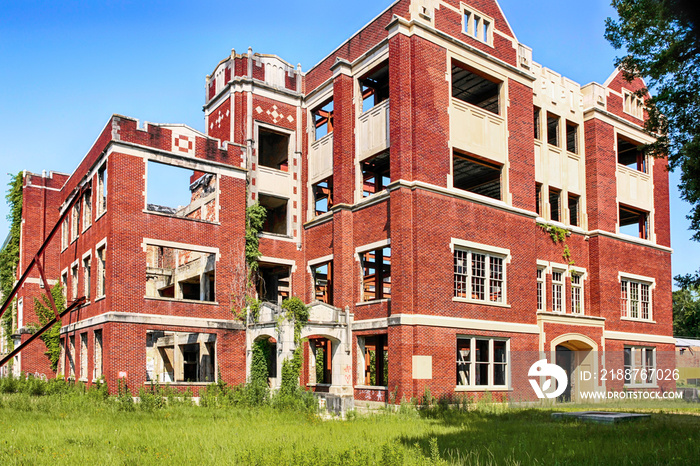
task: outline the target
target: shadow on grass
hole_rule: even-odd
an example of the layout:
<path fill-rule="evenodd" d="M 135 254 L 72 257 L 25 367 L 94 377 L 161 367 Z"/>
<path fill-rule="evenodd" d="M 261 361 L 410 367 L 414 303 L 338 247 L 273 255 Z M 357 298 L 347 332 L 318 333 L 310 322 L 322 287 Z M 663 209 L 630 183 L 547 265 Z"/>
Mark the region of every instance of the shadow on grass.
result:
<path fill-rule="evenodd" d="M 430 419 L 436 428 L 420 436 L 404 436 L 399 440 L 407 447 L 417 447 L 425 457 L 434 457 L 435 440 L 442 459 L 459 464 L 631 464 L 700 464 L 700 417 L 686 414 L 655 414 L 649 419 L 609 425 L 569 420 L 555 420 L 550 417 L 553 410 L 531 409 L 522 409 L 498 413 L 487 413 L 476 411 L 467 413 L 447 412 Z"/>

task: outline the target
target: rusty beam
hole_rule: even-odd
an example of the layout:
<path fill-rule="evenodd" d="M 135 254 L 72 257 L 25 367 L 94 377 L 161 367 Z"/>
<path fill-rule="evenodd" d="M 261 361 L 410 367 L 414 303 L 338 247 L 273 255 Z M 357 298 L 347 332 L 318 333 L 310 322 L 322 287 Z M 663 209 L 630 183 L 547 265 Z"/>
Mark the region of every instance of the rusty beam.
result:
<path fill-rule="evenodd" d="M 53 326 L 61 318 L 67 314 L 83 305 L 86 300 L 84 296 L 76 300 L 67 308 L 56 317 L 55 317 L 30 337 L 26 342 L 22 343 L 4 358 L 0 362 L 0 367 L 4 366 L 8 362 L 23 349 Z"/>
<path fill-rule="evenodd" d="M 46 279 L 42 265 L 40 260 L 38 256 L 34 259 L 42 281 L 44 285 L 44 289 L 48 297 L 48 299 L 53 310 L 57 320 L 60 319 L 59 313 L 55 304 L 51 291 L 51 287 Z"/>

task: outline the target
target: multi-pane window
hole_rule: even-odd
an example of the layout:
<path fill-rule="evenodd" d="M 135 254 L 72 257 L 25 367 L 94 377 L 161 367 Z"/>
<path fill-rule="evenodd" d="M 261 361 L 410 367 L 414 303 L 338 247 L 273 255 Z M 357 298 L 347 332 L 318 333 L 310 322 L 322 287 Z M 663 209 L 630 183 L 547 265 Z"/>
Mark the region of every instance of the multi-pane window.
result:
<path fill-rule="evenodd" d="M 92 220 L 92 205 L 91 192 L 87 191 L 83 197 L 83 208 L 82 229 L 84 230 L 88 228 L 91 224 Z"/>
<path fill-rule="evenodd" d="M 103 297 L 105 294 L 105 263 L 106 259 L 105 254 L 105 246 L 99 247 L 96 252 L 97 254 L 97 288 L 96 293 L 97 297 Z"/>
<path fill-rule="evenodd" d="M 66 216 L 62 223 L 62 227 L 61 246 L 62 250 L 67 248 L 70 242 L 70 221 L 69 216 Z"/>
<path fill-rule="evenodd" d="M 81 216 L 80 202 L 76 202 L 73 207 L 72 212 L 72 220 L 71 237 L 71 241 L 77 239 L 79 235 L 80 222 Z"/>
<path fill-rule="evenodd" d="M 650 385 L 654 383 L 656 365 L 655 348 L 645 347 L 626 346 L 624 349 L 624 375 L 625 385 L 637 386 L 642 385 Z"/>
<path fill-rule="evenodd" d="M 504 303 L 504 278 L 503 257 L 470 250 L 455 249 L 454 256 L 454 297 L 478 301 Z"/>
<path fill-rule="evenodd" d="M 363 291 L 362 302 L 391 298 L 391 247 L 385 247 L 365 252 L 360 255 L 361 259 L 363 273 L 362 282 Z"/>
<path fill-rule="evenodd" d="M 472 337 L 457 338 L 456 369 L 456 386 L 471 387 L 500 387 L 505 388 L 508 384 L 508 367 L 509 361 L 508 340 L 500 339 Z"/>
<path fill-rule="evenodd" d="M 106 211 L 107 205 L 107 167 L 105 163 L 98 171 L 98 178 L 97 201 L 96 206 L 97 216 L 101 215 Z"/>
<path fill-rule="evenodd" d="M 552 311 L 561 313 L 565 312 L 564 303 L 564 273 L 560 271 L 552 271 Z"/>
<path fill-rule="evenodd" d="M 87 300 L 91 299 L 90 298 L 91 280 L 91 257 L 89 256 L 83 259 L 84 283 L 84 295 Z"/>
<path fill-rule="evenodd" d="M 583 314 L 583 284 L 582 275 L 577 273 L 572 273 L 571 278 L 571 314 Z"/>
<path fill-rule="evenodd" d="M 640 98 L 631 92 L 623 88 L 623 111 L 639 119 L 643 119 L 644 105 L 644 101 Z"/>
<path fill-rule="evenodd" d="M 492 30 L 493 20 L 480 13 L 465 9 L 464 13 L 463 32 L 476 39 L 487 44 L 492 44 Z"/>
<path fill-rule="evenodd" d="M 545 269 L 539 267 L 537 270 L 537 311 L 542 312 L 546 310 L 545 305 L 546 305 L 545 288 Z"/>
<path fill-rule="evenodd" d="M 98 379 L 102 376 L 102 330 L 95 330 L 94 335 L 94 355 L 93 376 L 94 381 Z"/>
<path fill-rule="evenodd" d="M 78 291 L 78 264 L 76 263 L 72 266 L 71 271 L 71 296 L 73 300 L 77 299 Z"/>
<path fill-rule="evenodd" d="M 651 320 L 650 289 L 650 284 L 626 279 L 621 280 L 621 317 L 630 319 Z"/>

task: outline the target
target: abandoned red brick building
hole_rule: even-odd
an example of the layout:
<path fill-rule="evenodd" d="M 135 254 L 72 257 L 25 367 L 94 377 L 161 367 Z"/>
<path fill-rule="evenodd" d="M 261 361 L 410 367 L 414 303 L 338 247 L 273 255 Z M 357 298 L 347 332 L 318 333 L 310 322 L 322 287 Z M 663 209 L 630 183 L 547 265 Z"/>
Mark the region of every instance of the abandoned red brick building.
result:
<path fill-rule="evenodd" d="M 274 55 L 231 52 L 206 79 L 205 134 L 184 126 L 148 124 L 114 115 L 73 175 L 25 175 L 25 219 L 22 232 L 22 260 L 25 265 L 59 215 L 70 208 L 58 239 L 46 255 L 46 272 L 64 283 L 68 301 L 84 295 L 89 302 L 63 319 L 61 373 L 89 383 L 103 375 L 112 387 L 121 376 L 137 387 L 152 380 L 197 388 L 220 377 L 230 383 L 244 383 L 254 340 L 261 338 L 274 342 L 277 363 L 290 355 L 295 346 L 288 324 L 278 324 L 279 300 L 294 294 L 312 305 L 310 323 L 305 327 L 303 385 L 332 399 L 384 402 L 419 396 L 429 387 L 433 395 L 491 392 L 498 397 L 534 399 L 527 372 L 531 364 L 544 357 L 565 367 L 572 379 L 567 396 L 576 399 L 583 390 L 670 388 L 674 380 L 602 377 L 585 381 L 579 375 L 621 368 L 654 369 L 673 365 L 668 177 L 665 160 L 646 157 L 638 147 L 652 140 L 643 130 L 643 101 L 634 95 L 643 82 L 625 82 L 616 70 L 605 83 L 582 86 L 532 61 L 532 50 L 518 42 L 496 0 L 398 0 L 306 73 Z M 258 319 L 237 320 L 231 311 L 245 288 L 244 240 L 246 207 L 258 201 L 269 212 L 260 239 L 261 298 L 265 301 Z M 167 206 L 151 199 L 154 173 L 186 172 L 187 201 Z M 36 319 L 30 299 L 42 291 L 35 275 L 20 293 L 19 327 Z M 48 372 L 39 342 L 19 356 L 22 370 Z M 271 385 L 279 385 L 281 364 L 272 365 Z M 547 230 L 569 234 L 557 243 Z"/>

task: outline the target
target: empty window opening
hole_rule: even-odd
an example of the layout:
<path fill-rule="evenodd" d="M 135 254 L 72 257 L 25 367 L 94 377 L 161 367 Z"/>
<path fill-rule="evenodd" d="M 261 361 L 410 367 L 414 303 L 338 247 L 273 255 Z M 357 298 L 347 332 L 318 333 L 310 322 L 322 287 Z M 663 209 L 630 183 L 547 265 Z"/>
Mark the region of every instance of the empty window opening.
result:
<path fill-rule="evenodd" d="M 314 122 L 315 134 L 315 140 L 318 140 L 333 132 L 334 122 L 334 103 L 332 98 L 312 111 L 312 117 Z"/>
<path fill-rule="evenodd" d="M 364 113 L 382 102 L 389 99 L 389 69 L 388 64 L 384 64 L 359 80 L 362 89 L 363 105 L 362 112 Z"/>
<path fill-rule="evenodd" d="M 379 192 L 385 189 L 391 181 L 390 172 L 390 159 L 389 150 L 362 162 L 363 192 L 363 197 L 367 197 L 371 195 Z"/>
<path fill-rule="evenodd" d="M 363 358 L 363 365 L 364 369 L 363 373 L 364 385 L 373 386 L 388 386 L 388 334 L 381 334 L 372 336 L 358 337 Z"/>
<path fill-rule="evenodd" d="M 147 210 L 153 212 L 180 217 L 208 221 L 216 221 L 216 203 L 217 181 L 216 175 L 155 162 L 149 160 L 147 171 Z"/>
<path fill-rule="evenodd" d="M 87 300 L 89 300 L 91 295 L 91 257 L 87 257 L 83 260 L 84 282 L 84 295 Z"/>
<path fill-rule="evenodd" d="M 315 211 L 315 215 L 320 215 L 329 212 L 333 204 L 332 197 L 333 199 L 333 178 L 331 177 L 313 185 L 312 187 L 314 199 Z"/>
<path fill-rule="evenodd" d="M 645 108 L 644 100 L 633 93 L 623 88 L 623 111 L 639 119 L 643 119 L 644 115 L 644 106 Z"/>
<path fill-rule="evenodd" d="M 560 147 L 559 136 L 559 123 L 560 119 L 558 116 L 547 113 L 547 136 L 548 144 L 558 147 Z"/>
<path fill-rule="evenodd" d="M 94 330 L 94 345 L 93 380 L 99 379 L 102 375 L 102 330 Z"/>
<path fill-rule="evenodd" d="M 262 232 L 288 236 L 288 199 L 261 194 L 259 196 L 259 203 L 266 209 L 267 213 L 262 229 Z"/>
<path fill-rule="evenodd" d="M 78 295 L 78 265 L 77 263 L 71 267 L 71 297 L 73 300 L 77 299 Z"/>
<path fill-rule="evenodd" d="M 534 132 L 534 138 L 537 140 L 541 139 L 541 123 L 540 121 L 541 109 L 535 106 L 533 114 Z"/>
<path fill-rule="evenodd" d="M 106 246 L 102 246 L 96 249 L 97 261 L 97 287 L 96 294 L 99 298 L 105 296 L 106 284 Z"/>
<path fill-rule="evenodd" d="M 92 200 L 91 191 L 89 190 L 83 195 L 83 212 L 82 229 L 85 230 L 91 225 L 92 221 L 92 206 L 91 202 Z"/>
<path fill-rule="evenodd" d="M 312 379 L 310 383 L 323 384 L 332 384 L 332 341 L 326 338 L 310 338 L 309 343 L 313 360 L 314 369 L 310 373 Z"/>
<path fill-rule="evenodd" d="M 327 304 L 333 304 L 333 277 L 332 262 L 326 262 L 312 267 L 312 273 L 314 284 L 314 300 L 326 303 Z"/>
<path fill-rule="evenodd" d="M 88 374 L 88 349 L 87 345 L 88 339 L 87 333 L 82 333 L 80 336 L 80 379 L 87 380 Z"/>
<path fill-rule="evenodd" d="M 106 211 L 107 205 L 107 167 L 106 162 L 98 171 L 98 183 L 97 196 L 98 194 L 96 209 L 97 207 L 97 214 L 98 216 L 102 214 Z"/>
<path fill-rule="evenodd" d="M 147 245 L 146 296 L 152 297 L 211 302 L 215 302 L 215 276 L 216 254 L 154 245 Z"/>
<path fill-rule="evenodd" d="M 576 154 L 579 152 L 578 145 L 578 125 L 574 123 L 567 121 L 566 124 L 567 151 Z"/>
<path fill-rule="evenodd" d="M 644 239 L 649 239 L 649 216 L 648 212 L 632 208 L 633 207 L 620 206 L 619 213 L 620 225 L 619 232 L 626 235 L 638 237 Z"/>
<path fill-rule="evenodd" d="M 80 232 L 81 216 L 81 204 L 78 200 L 74 205 L 72 211 L 72 228 L 71 239 L 72 241 L 78 238 Z"/>
<path fill-rule="evenodd" d="M 75 337 L 71 336 L 69 339 L 69 349 L 67 353 L 69 364 L 69 376 L 71 379 L 75 379 Z"/>
<path fill-rule="evenodd" d="M 535 195 L 536 213 L 541 216 L 542 206 L 542 184 L 540 183 L 536 183 L 535 190 Z"/>
<path fill-rule="evenodd" d="M 573 194 L 569 194 L 568 198 L 569 220 L 569 224 L 572 226 L 581 226 L 580 215 L 580 211 L 579 207 L 580 203 L 580 196 Z"/>
<path fill-rule="evenodd" d="M 265 264 L 259 264 L 259 271 L 260 275 L 259 277 L 257 290 L 259 299 L 276 304 L 281 304 L 282 301 L 290 297 L 290 283 L 291 271 L 290 267 L 285 265 Z"/>
<path fill-rule="evenodd" d="M 149 331 L 146 335 L 146 353 L 147 381 L 155 381 L 161 383 L 192 383 L 215 382 L 215 351 L 216 335 L 200 333 L 187 333 L 156 331 Z"/>
<path fill-rule="evenodd" d="M 70 242 L 70 219 L 68 215 L 63 219 L 62 225 L 61 246 L 62 250 L 67 248 Z"/>
<path fill-rule="evenodd" d="M 483 161 L 455 152 L 453 159 L 453 187 L 468 191 L 495 199 L 501 200 L 501 174 L 502 166 Z"/>
<path fill-rule="evenodd" d="M 258 134 L 259 141 L 258 148 L 258 161 L 259 165 L 287 172 L 288 170 L 288 163 L 290 139 L 289 135 L 280 133 L 262 127 L 258 127 Z"/>
<path fill-rule="evenodd" d="M 465 102 L 498 115 L 500 112 L 500 81 L 482 74 L 473 70 L 469 70 L 457 65 L 453 65 L 452 70 L 452 97 L 459 99 Z"/>
<path fill-rule="evenodd" d="M 549 187 L 549 195 L 550 215 L 550 219 L 553 221 L 561 222 L 561 190 L 555 188 Z"/>
<path fill-rule="evenodd" d="M 363 271 L 363 277 L 362 281 L 363 291 L 362 301 L 370 301 L 391 298 L 391 247 L 385 247 L 378 249 L 361 253 L 361 260 Z"/>
<path fill-rule="evenodd" d="M 646 158 L 642 149 L 642 145 L 636 143 L 619 135 L 617 137 L 617 143 L 618 163 L 626 166 L 632 169 L 642 172 L 647 173 L 647 167 Z"/>

